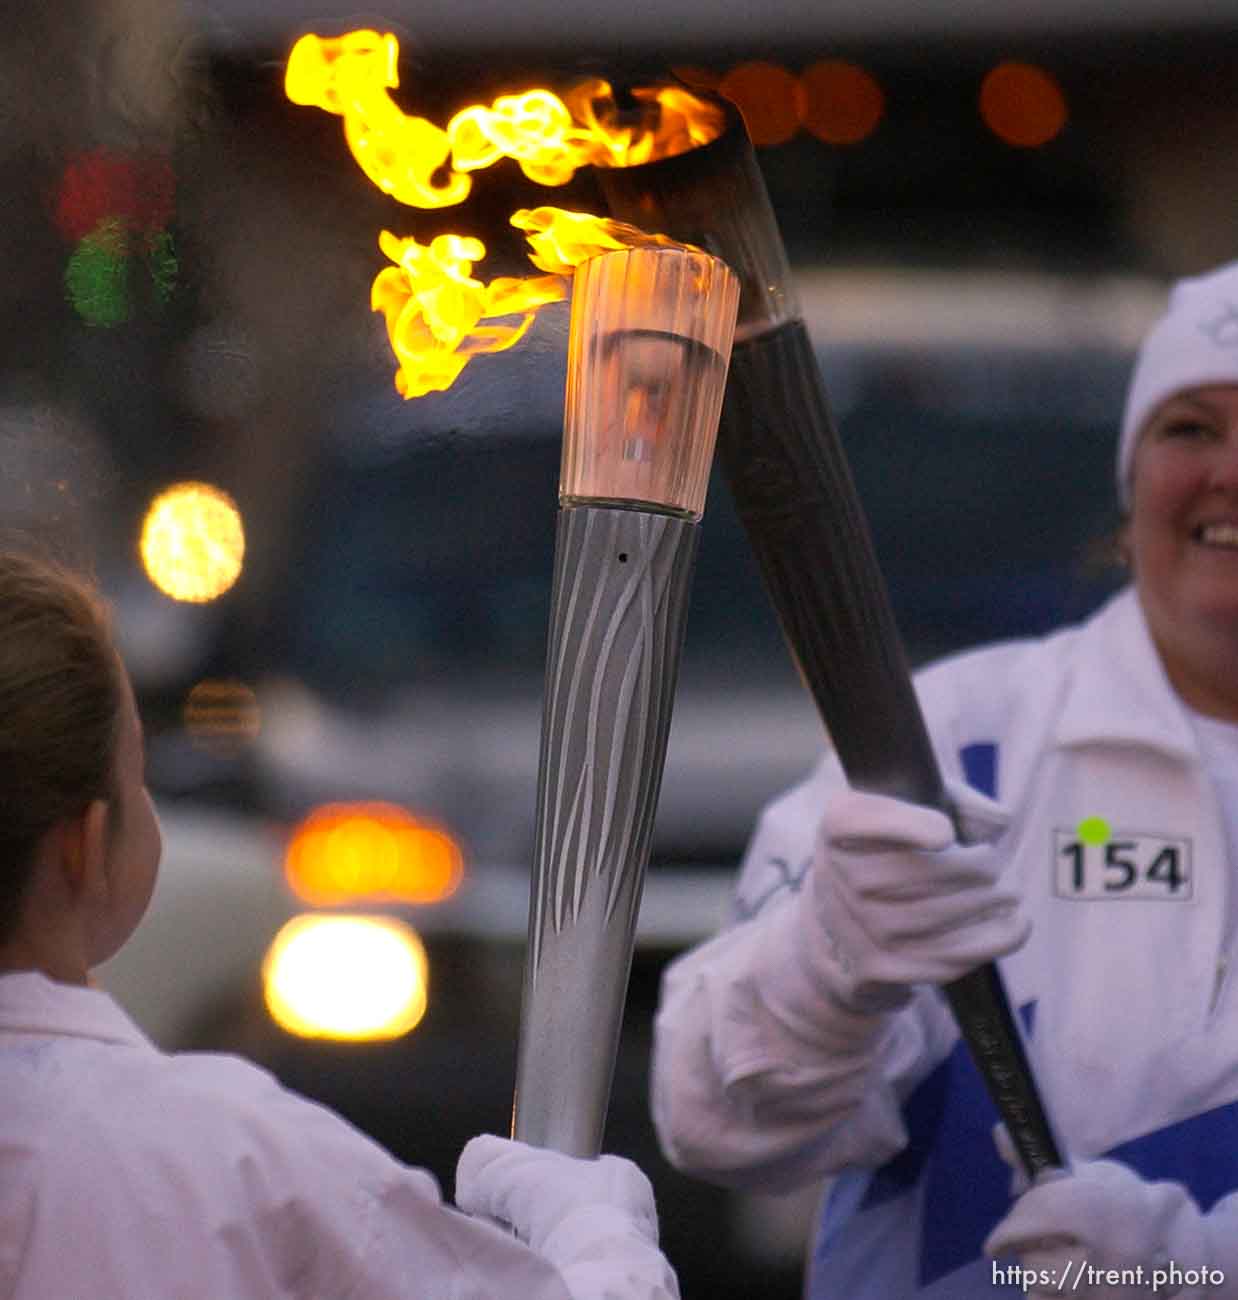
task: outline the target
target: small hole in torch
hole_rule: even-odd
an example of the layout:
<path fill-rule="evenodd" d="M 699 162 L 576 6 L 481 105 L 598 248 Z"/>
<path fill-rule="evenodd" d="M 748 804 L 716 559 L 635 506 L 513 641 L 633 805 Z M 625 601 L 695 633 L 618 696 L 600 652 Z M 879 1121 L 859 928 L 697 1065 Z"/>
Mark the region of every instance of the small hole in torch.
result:
<path fill-rule="evenodd" d="M 628 559 L 628 554 L 625 552 L 620 552 L 618 555 L 618 559 L 620 563 L 626 563 Z"/>

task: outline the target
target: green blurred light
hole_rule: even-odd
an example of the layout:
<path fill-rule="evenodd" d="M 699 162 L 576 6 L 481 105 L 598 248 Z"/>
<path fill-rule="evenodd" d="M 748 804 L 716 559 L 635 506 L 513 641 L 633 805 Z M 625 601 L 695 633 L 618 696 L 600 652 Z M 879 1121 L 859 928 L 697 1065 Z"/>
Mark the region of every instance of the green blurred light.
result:
<path fill-rule="evenodd" d="M 148 238 L 148 265 L 157 297 L 161 303 L 166 304 L 171 299 L 176 287 L 179 265 L 171 235 L 166 230 L 152 233 Z"/>
<path fill-rule="evenodd" d="M 131 309 L 128 285 L 125 230 L 118 220 L 110 218 L 101 222 L 92 233 L 81 240 L 68 261 L 65 273 L 65 284 L 68 296 L 78 314 L 91 326 L 112 327 L 129 320 Z"/>

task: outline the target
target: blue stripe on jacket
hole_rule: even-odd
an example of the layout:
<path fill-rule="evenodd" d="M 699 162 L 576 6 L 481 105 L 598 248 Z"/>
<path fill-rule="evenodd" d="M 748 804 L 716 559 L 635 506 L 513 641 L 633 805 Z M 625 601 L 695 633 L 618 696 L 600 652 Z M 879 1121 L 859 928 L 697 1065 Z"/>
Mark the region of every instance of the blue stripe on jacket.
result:
<path fill-rule="evenodd" d="M 870 1176 L 857 1215 L 913 1193 L 924 1180 L 924 1214 L 920 1232 L 918 1268 L 919 1285 L 924 1287 L 981 1258 L 983 1240 L 1010 1209 L 1011 1171 L 996 1153 L 991 1134 L 998 1116 L 965 1044 L 961 1042 L 913 1091 L 902 1110 L 909 1140 L 904 1150 Z M 1231 1102 L 1113 1147 L 1104 1156 L 1124 1163 L 1147 1180 L 1174 1180 L 1184 1184 L 1204 1211 L 1238 1186 L 1238 1102 Z M 996 799 L 998 746 L 976 742 L 959 749 L 961 764 L 968 785 Z M 1035 1003 L 1031 1001 L 1018 1009 L 1027 1035 L 1033 1034 Z"/>
<path fill-rule="evenodd" d="M 919 1282 L 923 1287 L 980 1257 L 984 1239 L 1010 1209 L 1011 1170 L 997 1156 L 990 1133 L 998 1117 L 966 1048 L 960 1041 L 946 1059 L 914 1090 L 903 1111 L 910 1141 L 901 1153 L 873 1174 L 858 1213 L 910 1192 L 923 1177 L 925 1216 L 919 1247 Z M 1184 1184 L 1204 1211 L 1238 1186 L 1238 1102 L 1231 1102 L 1120 1144 L 1103 1154 L 1132 1168 L 1147 1181 L 1170 1180 Z M 1032 1030 L 1034 1003 L 1020 1008 L 1027 1030 Z"/>

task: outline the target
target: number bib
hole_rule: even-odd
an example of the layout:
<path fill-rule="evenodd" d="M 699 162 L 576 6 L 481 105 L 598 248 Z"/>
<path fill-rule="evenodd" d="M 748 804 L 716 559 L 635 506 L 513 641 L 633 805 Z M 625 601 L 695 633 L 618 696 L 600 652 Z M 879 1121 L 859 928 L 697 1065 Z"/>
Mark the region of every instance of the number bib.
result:
<path fill-rule="evenodd" d="M 1164 901 L 1190 901 L 1194 889 L 1190 839 L 1156 833 L 1115 830 L 1100 836 L 1082 826 L 1069 830 L 1054 830 L 1055 895 L 1061 898 L 1081 900 L 1114 899 L 1148 899 Z"/>

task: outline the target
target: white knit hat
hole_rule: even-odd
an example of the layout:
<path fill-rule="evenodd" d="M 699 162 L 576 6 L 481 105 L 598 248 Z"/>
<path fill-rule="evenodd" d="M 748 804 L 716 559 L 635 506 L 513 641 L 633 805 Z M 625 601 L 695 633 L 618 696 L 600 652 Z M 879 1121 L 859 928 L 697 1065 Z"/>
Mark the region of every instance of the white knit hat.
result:
<path fill-rule="evenodd" d="M 1135 444 L 1145 421 L 1160 404 L 1178 392 L 1201 385 L 1238 383 L 1238 261 L 1201 276 L 1179 280 L 1171 290 L 1167 310 L 1147 334 L 1138 353 L 1126 399 L 1117 457 L 1117 482 L 1119 499 L 1124 508 L 1129 505 L 1129 487 Z"/>

